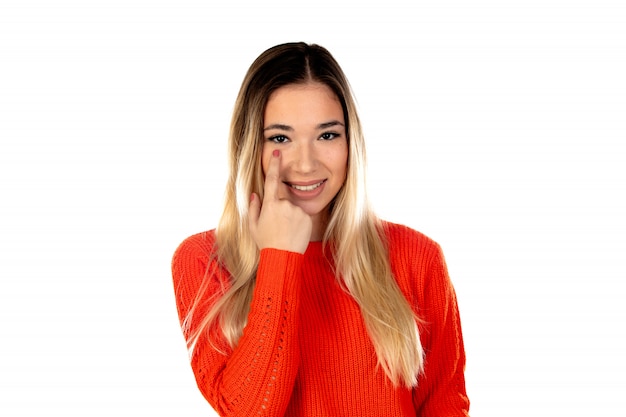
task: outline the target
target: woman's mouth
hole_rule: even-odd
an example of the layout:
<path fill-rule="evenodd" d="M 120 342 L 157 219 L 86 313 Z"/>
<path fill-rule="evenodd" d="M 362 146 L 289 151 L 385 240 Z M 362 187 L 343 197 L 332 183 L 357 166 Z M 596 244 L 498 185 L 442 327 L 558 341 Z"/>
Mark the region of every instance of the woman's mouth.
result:
<path fill-rule="evenodd" d="M 300 199 L 308 200 L 316 198 L 323 192 L 325 184 L 327 179 L 322 180 L 318 180 L 306 182 L 293 183 L 289 182 L 285 182 L 291 194 L 292 195 L 297 198 Z"/>
<path fill-rule="evenodd" d="M 324 180 L 317 183 L 312 184 L 308 185 L 303 185 L 293 184 L 289 183 L 288 185 L 294 189 L 301 191 L 310 191 L 314 190 L 323 184 L 326 180 Z"/>

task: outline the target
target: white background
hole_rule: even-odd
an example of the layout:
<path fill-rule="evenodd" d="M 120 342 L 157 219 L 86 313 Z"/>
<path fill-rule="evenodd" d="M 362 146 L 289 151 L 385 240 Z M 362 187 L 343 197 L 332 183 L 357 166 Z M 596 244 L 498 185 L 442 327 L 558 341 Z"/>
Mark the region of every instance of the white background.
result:
<path fill-rule="evenodd" d="M 381 217 L 419 229 L 442 244 L 460 303 L 468 361 L 466 376 L 472 416 L 624 416 L 626 334 L 623 281 L 626 277 L 625 171 L 626 155 L 626 10 L 623 0 L 387 1 L 368 6 L 365 2 L 220 2 L 182 0 L 16 1 L 0 2 L 0 416 L 213 416 L 195 385 L 177 320 L 169 270 L 172 252 L 187 235 L 214 227 L 220 211 L 225 179 L 226 136 L 235 96 L 247 67 L 260 52 L 278 43 L 302 40 L 327 46 L 344 68 L 356 93 L 368 143 L 371 197 Z"/>

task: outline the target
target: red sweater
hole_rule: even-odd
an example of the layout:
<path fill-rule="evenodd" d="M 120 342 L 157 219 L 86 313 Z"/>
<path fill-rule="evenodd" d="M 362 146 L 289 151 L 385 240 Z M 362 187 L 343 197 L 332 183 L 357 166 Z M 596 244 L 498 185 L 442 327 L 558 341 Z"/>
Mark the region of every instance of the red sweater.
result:
<path fill-rule="evenodd" d="M 456 298 L 440 247 L 426 236 L 404 226 L 386 223 L 392 269 L 402 291 L 425 324 L 420 326 L 420 338 L 426 353 L 424 374 L 419 377 L 416 389 L 394 388 L 381 368 L 377 367 L 377 358 L 357 304 L 340 286 L 322 252 L 322 242 L 311 242 L 305 255 L 268 248 L 261 251 L 252 303 L 246 327 L 236 347 L 225 355 L 214 350 L 204 337 L 198 343 L 191 364 L 200 392 L 221 416 L 322 416 L 379 417 L 394 416 L 447 417 L 468 415 L 469 404 L 464 381 L 465 356 Z M 206 273 L 214 242 L 214 232 L 210 231 L 189 237 L 176 250 L 172 264 L 175 291 L 179 318 L 183 319 Z M 212 275 L 210 291 L 219 292 L 220 282 Z"/>

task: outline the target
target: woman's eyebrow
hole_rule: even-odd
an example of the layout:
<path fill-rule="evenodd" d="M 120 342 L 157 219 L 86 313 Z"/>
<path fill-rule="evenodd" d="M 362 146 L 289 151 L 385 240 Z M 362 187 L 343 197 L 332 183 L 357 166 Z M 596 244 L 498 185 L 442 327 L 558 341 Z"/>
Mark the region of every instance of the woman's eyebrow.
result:
<path fill-rule="evenodd" d="M 278 129 L 276 130 L 292 131 L 294 130 L 291 126 L 283 124 L 273 124 L 268 126 L 263 129 L 264 131 L 269 130 Z"/>
<path fill-rule="evenodd" d="M 341 126 L 345 127 L 344 124 L 336 120 L 335 120 L 319 124 L 317 127 L 318 130 L 324 129 L 335 126 Z"/>

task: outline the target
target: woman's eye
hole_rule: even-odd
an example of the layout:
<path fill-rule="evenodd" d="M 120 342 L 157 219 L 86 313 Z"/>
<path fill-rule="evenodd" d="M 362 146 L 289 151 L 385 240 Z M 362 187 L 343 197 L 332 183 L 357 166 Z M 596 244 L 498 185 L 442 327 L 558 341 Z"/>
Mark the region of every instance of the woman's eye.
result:
<path fill-rule="evenodd" d="M 276 143 L 283 143 L 287 141 L 288 139 L 286 136 L 282 135 L 277 135 L 269 138 L 268 140 L 273 142 Z"/>
<path fill-rule="evenodd" d="M 326 132 L 321 135 L 320 138 L 324 140 L 330 140 L 334 139 L 339 136 L 337 133 L 330 132 Z"/>

